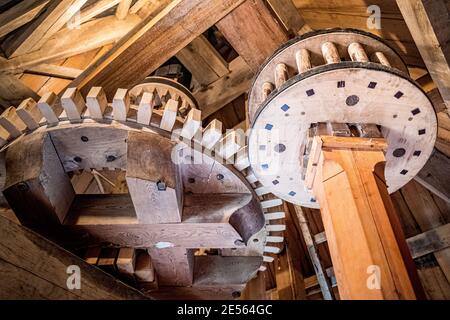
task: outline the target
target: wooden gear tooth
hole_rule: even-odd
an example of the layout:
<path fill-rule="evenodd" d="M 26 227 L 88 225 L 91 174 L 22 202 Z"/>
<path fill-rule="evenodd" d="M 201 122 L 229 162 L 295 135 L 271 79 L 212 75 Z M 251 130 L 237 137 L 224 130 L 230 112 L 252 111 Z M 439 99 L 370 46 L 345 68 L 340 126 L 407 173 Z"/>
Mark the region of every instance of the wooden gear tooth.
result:
<path fill-rule="evenodd" d="M 81 119 L 82 112 L 85 108 L 85 102 L 81 94 L 77 88 L 68 88 L 64 93 L 61 98 L 61 104 L 69 120 L 76 121 Z"/>
<path fill-rule="evenodd" d="M 39 127 L 39 123 L 42 117 L 42 115 L 38 107 L 37 108 L 37 104 L 32 98 L 28 98 L 22 102 L 16 110 L 17 114 L 27 127 L 31 131 L 36 129 Z"/>
<path fill-rule="evenodd" d="M 59 117 L 63 110 L 61 105 L 58 100 L 58 96 L 53 92 L 49 92 L 44 94 L 38 102 L 38 107 L 41 112 L 43 116 L 46 120 L 48 125 L 57 125 L 59 122 Z"/>
<path fill-rule="evenodd" d="M 14 139 L 20 136 L 26 128 L 26 127 L 25 123 L 21 120 L 17 113 L 15 108 L 13 107 L 8 107 L 0 116 L 0 125 L 9 133 L 10 137 Z"/>
<path fill-rule="evenodd" d="M 129 113 L 131 103 L 130 96 L 127 89 L 121 89 L 119 88 L 116 92 L 112 102 L 113 112 L 113 116 L 114 120 L 119 121 L 126 121 L 127 119 L 128 111 Z"/>
<path fill-rule="evenodd" d="M 102 87 L 92 87 L 86 97 L 86 105 L 89 111 L 89 114 L 91 118 L 96 119 L 103 119 L 103 116 L 108 104 L 107 100 L 106 95 Z"/>

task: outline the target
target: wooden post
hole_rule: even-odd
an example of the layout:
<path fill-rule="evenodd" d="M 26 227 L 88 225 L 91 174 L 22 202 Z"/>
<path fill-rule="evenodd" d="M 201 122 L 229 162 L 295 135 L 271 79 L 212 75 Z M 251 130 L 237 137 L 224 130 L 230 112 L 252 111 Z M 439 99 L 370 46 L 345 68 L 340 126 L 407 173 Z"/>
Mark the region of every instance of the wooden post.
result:
<path fill-rule="evenodd" d="M 321 206 L 321 212 L 341 299 L 415 299 L 421 297 L 421 288 L 417 281 L 417 274 L 392 203 L 388 194 L 383 175 L 385 158 L 382 151 L 387 147 L 383 138 L 368 138 L 315 136 L 312 149 L 317 151 L 311 158 L 314 163 L 308 164 L 308 169 L 315 167 L 317 170 L 308 170 L 306 174 L 307 181 L 311 181 L 313 191 Z"/>

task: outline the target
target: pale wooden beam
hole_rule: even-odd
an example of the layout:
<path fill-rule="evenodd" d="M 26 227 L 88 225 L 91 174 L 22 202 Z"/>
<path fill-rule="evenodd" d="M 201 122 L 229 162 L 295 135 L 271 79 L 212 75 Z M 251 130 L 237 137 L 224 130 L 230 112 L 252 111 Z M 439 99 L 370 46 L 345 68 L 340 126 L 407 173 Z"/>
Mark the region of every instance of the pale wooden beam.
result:
<path fill-rule="evenodd" d="M 135 4 L 132 5 L 129 11 L 131 14 L 136 13 L 146 5 L 151 2 L 161 2 L 158 0 L 137 0 Z"/>
<path fill-rule="evenodd" d="M 8 57 L 14 57 L 28 53 L 28 52 L 40 49 L 44 44 L 50 38 L 62 28 L 86 2 L 88 0 L 63 0 L 61 1 L 51 1 L 43 14 L 42 14 L 21 33 L 17 36 L 11 37 L 4 42 L 3 47 Z"/>
<path fill-rule="evenodd" d="M 267 0 L 269 5 L 275 14 L 282 23 L 287 31 L 291 34 L 302 34 L 313 30 L 309 27 L 291 0 Z"/>
<path fill-rule="evenodd" d="M 153 71 L 202 33 L 243 2 L 240 0 L 229 0 L 225 1 L 213 0 L 206 0 L 201 2 L 185 0 L 177 0 L 172 2 L 159 13 L 156 17 L 145 22 L 142 26 L 113 48 L 110 53 L 95 65 L 87 70 L 71 84 L 78 86 L 83 93 L 87 93 L 88 89 L 95 84 L 103 87 L 108 97 L 112 97 L 117 87 L 129 88 L 141 81 Z"/>
<path fill-rule="evenodd" d="M 53 77 L 57 78 L 73 80 L 74 79 L 81 74 L 83 70 L 80 69 L 50 64 L 42 64 L 33 67 L 27 68 L 23 73 L 33 74 L 38 75 Z"/>
<path fill-rule="evenodd" d="M 115 13 L 116 17 L 120 20 L 125 19 L 129 12 L 130 7 L 132 2 L 132 0 L 121 0 L 119 3 Z"/>
<path fill-rule="evenodd" d="M 79 23 L 82 24 L 86 22 L 100 14 L 113 7 L 117 5 L 121 0 L 101 0 L 95 2 L 86 8 L 81 11 L 79 19 Z"/>
<path fill-rule="evenodd" d="M 189 250 L 184 248 L 175 247 L 177 248 L 150 248 L 148 251 L 151 257 L 154 268 L 158 277 L 158 285 L 167 286 L 190 286 L 193 282 L 194 260 L 193 250 Z"/>
<path fill-rule="evenodd" d="M 238 57 L 229 64 L 230 73 L 220 78 L 206 87 L 194 91 L 194 95 L 201 107 L 203 120 L 226 105 L 247 91 L 250 87 L 253 76 L 253 73 L 242 57 Z"/>
<path fill-rule="evenodd" d="M 229 73 L 227 62 L 223 59 L 217 51 L 202 34 L 184 48 L 178 52 L 176 56 L 180 61 L 191 73 L 197 82 L 201 85 L 207 85 L 217 80 L 221 77 Z"/>
<path fill-rule="evenodd" d="M 287 34 L 284 28 L 273 16 L 262 0 L 246 0 L 243 4 L 229 14 L 217 23 L 217 26 L 228 41 L 254 72 L 257 71 L 266 58 L 272 54 L 283 43 L 288 40 Z"/>
<path fill-rule="evenodd" d="M 141 20 L 137 15 L 130 15 L 124 20 L 119 20 L 113 16 L 102 18 L 85 23 L 78 29 L 63 29 L 56 34 L 45 44 L 44 48 L 12 59 L 0 61 L 0 72 L 13 72 L 17 69 L 25 69 L 45 63 L 48 63 L 89 51 L 115 42 L 119 40 L 137 25 Z"/>
<path fill-rule="evenodd" d="M 407 24 L 409 29 L 430 74 L 437 86 L 447 107 L 447 112 L 450 112 L 450 69 L 449 65 L 450 61 L 450 11 L 448 1 L 444 0 L 435 0 L 431 1 L 425 0 L 397 0 L 397 4 Z"/>
<path fill-rule="evenodd" d="M 24 25 L 34 19 L 45 7 L 50 0 L 39 0 L 37 1 L 23 1 L 13 7 L 0 15 L 0 38 L 6 35 Z"/>

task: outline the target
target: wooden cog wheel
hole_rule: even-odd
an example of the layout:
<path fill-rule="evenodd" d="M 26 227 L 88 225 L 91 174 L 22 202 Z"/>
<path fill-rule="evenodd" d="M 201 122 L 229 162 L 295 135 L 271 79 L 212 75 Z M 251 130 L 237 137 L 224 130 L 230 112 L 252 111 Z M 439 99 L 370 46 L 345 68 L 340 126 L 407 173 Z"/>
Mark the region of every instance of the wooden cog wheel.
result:
<path fill-rule="evenodd" d="M 68 88 L 60 99 L 53 93 L 46 94 L 37 102 L 27 98 L 17 109 L 11 107 L 0 116 L 0 124 L 5 128 L 1 133 L 1 164 L 2 190 L 8 202 L 22 224 L 29 227 L 66 248 L 76 250 L 99 245 L 120 248 L 146 249 L 152 258 L 159 285 L 150 292 L 155 297 L 166 297 L 172 287 L 187 287 L 191 290 L 212 290 L 212 294 L 221 292 L 220 298 L 237 298 L 247 282 L 259 271 L 265 271 L 264 263 L 273 261 L 273 255 L 279 252 L 278 244 L 284 242 L 280 233 L 286 228 L 281 222 L 285 213 L 270 210 L 282 204 L 280 199 L 263 200 L 261 190 L 257 188 L 251 174 L 246 173 L 249 165 L 245 138 L 234 131 L 223 134 L 221 121 L 214 120 L 203 129 L 201 121 L 201 113 L 192 97 L 183 90 L 167 81 L 159 79 L 136 87 L 131 90 L 118 89 L 113 101 L 108 102 L 102 88 L 94 87 L 84 99 L 76 88 Z M 72 173 L 83 169 L 124 170 L 129 193 L 109 195 L 76 194 L 70 179 Z M 217 254 L 195 256 L 193 252 L 207 248 Z M 180 112 L 180 107 L 185 107 L 187 112 Z"/>
<path fill-rule="evenodd" d="M 427 161 L 433 149 L 437 128 L 436 116 L 431 102 L 419 86 L 408 76 L 406 67 L 398 54 L 377 37 L 361 31 L 337 29 L 310 33 L 289 42 L 268 59 L 255 78 L 249 97 L 249 115 L 253 126 L 249 139 L 249 159 L 253 174 L 269 192 L 285 200 L 299 205 L 318 208 L 318 204 L 305 185 L 303 172 L 310 156 L 308 146 L 308 135 L 311 129 L 320 124 L 344 124 L 346 128 L 356 127 L 358 136 L 364 136 L 365 131 L 379 129 L 387 142 L 385 177 L 390 194 L 399 189 L 415 176 Z"/>

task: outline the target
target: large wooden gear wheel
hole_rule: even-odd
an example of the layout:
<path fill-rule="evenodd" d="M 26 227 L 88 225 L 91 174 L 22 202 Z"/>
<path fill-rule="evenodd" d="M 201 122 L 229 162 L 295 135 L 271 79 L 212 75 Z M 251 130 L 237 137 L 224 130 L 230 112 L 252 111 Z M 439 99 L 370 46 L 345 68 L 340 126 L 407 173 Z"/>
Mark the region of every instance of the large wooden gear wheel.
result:
<path fill-rule="evenodd" d="M 278 223 L 284 216 L 283 212 L 265 213 L 271 208 L 282 204 L 280 199 L 263 201 L 249 176 L 245 177 L 248 161 L 245 140 L 233 131 L 223 135 L 221 121 L 213 120 L 206 128 L 202 128 L 200 111 L 195 100 L 186 90 L 166 79 L 154 78 L 130 90 L 118 89 L 113 101 L 108 102 L 102 88 L 93 88 L 85 98 L 74 88 L 67 89 L 60 99 L 53 93 L 45 94 L 38 103 L 28 98 L 16 109 L 11 107 L 0 116 L 1 125 L 5 128 L 1 133 L 2 190 L 11 207 L 22 224 L 31 228 L 69 249 L 76 250 L 97 245 L 146 249 L 151 254 L 158 280 L 158 288 L 152 288 L 152 297 L 170 298 L 170 288 L 182 286 L 193 292 L 209 290 L 212 298 L 237 298 L 247 282 L 260 270 L 266 270 L 262 263 L 274 261 L 271 255 L 280 251 L 274 244 L 282 242 L 279 232 L 286 228 Z M 83 169 L 110 170 L 121 170 L 125 172 L 129 194 L 95 196 L 76 193 L 70 181 L 71 174 Z M 194 256 L 194 250 L 212 249 L 219 254 Z"/>
<path fill-rule="evenodd" d="M 255 78 L 249 97 L 249 116 L 252 126 L 249 142 L 249 159 L 253 173 L 269 192 L 287 201 L 300 205 L 317 208 L 319 205 L 306 187 L 302 171 L 305 148 L 302 142 L 306 140 L 311 126 L 318 123 L 340 123 L 359 126 L 378 125 L 388 144 L 385 174 L 389 193 L 394 192 L 411 180 L 425 164 L 433 149 L 437 130 L 436 116 L 431 102 L 419 86 L 408 75 L 406 66 L 398 54 L 378 37 L 361 31 L 335 29 L 310 33 L 292 40 L 272 55 L 261 68 Z"/>

